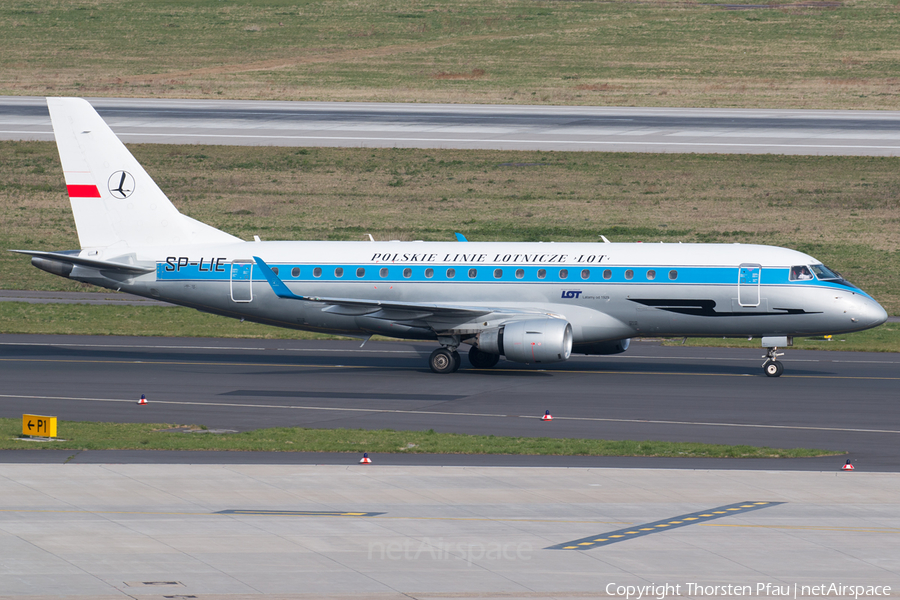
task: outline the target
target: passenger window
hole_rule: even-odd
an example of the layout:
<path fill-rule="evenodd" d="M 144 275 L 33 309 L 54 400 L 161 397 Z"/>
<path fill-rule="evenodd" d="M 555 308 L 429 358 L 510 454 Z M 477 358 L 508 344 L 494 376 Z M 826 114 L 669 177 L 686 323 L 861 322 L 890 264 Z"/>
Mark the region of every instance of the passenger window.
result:
<path fill-rule="evenodd" d="M 502 278 L 503 274 L 503 273 L 502 269 L 498 269 L 500 268 L 494 270 L 494 277 L 495 279 L 499 279 Z"/>
<path fill-rule="evenodd" d="M 648 270 L 646 275 L 648 280 L 654 280 L 656 276 L 656 274 L 655 270 Z"/>
<path fill-rule="evenodd" d="M 294 267 L 291 272 L 292 277 L 296 278 L 299 277 L 300 273 L 300 271 L 299 267 Z"/>
<path fill-rule="evenodd" d="M 469 278 L 473 279 L 477 277 L 477 269 L 473 268 L 469 269 L 468 274 Z"/>
<path fill-rule="evenodd" d="M 340 278 L 343 277 L 343 268 L 338 267 L 338 268 L 335 269 L 334 274 L 336 278 Z"/>
<path fill-rule="evenodd" d="M 677 270 L 670 270 L 668 276 L 670 280 L 676 280 L 678 275 L 678 274 Z"/>
<path fill-rule="evenodd" d="M 588 269 L 583 269 L 581 273 L 581 277 L 584 281 L 590 277 L 590 270 Z"/>
<path fill-rule="evenodd" d="M 446 274 L 448 279 L 451 279 L 455 277 L 455 269 L 451 268 L 448 268 Z"/>
<path fill-rule="evenodd" d="M 409 268 L 405 268 L 403 271 L 403 277 L 406 278 L 410 278 L 412 273 L 411 269 Z"/>
<path fill-rule="evenodd" d="M 633 270 L 630 269 L 625 271 L 625 276 L 626 280 L 630 280 L 633 279 L 634 274 Z"/>
<path fill-rule="evenodd" d="M 611 279 L 611 276 L 612 274 L 610 269 L 607 269 L 603 271 L 603 277 L 606 281 L 607 280 Z"/>
<path fill-rule="evenodd" d="M 515 273 L 516 278 L 518 279 L 522 279 L 524 276 L 524 270 L 522 269 L 517 269 Z"/>
<path fill-rule="evenodd" d="M 322 269 L 318 267 L 316 267 L 313 272 L 314 277 L 318 278 L 321 277 L 322 273 Z"/>
<path fill-rule="evenodd" d="M 365 268 L 358 268 L 356 272 L 356 276 L 359 278 L 363 278 L 365 275 Z"/>
<path fill-rule="evenodd" d="M 798 266 L 792 266 L 790 274 L 790 281 L 797 281 L 810 280 L 814 278 L 808 267 L 804 265 Z"/>
<path fill-rule="evenodd" d="M 434 274 L 434 270 L 432 268 L 428 268 L 425 272 L 425 277 L 430 279 L 431 278 L 432 278 Z"/>
<path fill-rule="evenodd" d="M 277 267 L 272 267 L 272 269 L 271 269 L 274 274 L 274 275 L 278 276 L 279 274 L 279 268 Z"/>
<path fill-rule="evenodd" d="M 381 268 L 380 271 L 380 277 L 385 278 L 387 277 L 389 272 L 388 269 L 389 268 Z"/>
<path fill-rule="evenodd" d="M 546 270 L 544 269 L 539 269 L 537 273 L 538 278 L 541 279 L 545 279 L 546 277 Z"/>
<path fill-rule="evenodd" d="M 568 270 L 566 269 L 561 269 L 559 272 L 559 278 L 562 279 L 567 279 L 568 275 Z"/>

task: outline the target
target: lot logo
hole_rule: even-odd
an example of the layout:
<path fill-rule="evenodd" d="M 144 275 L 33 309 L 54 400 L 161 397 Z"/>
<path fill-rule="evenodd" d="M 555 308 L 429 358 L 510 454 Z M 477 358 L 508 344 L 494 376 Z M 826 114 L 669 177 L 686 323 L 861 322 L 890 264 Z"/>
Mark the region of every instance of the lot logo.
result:
<path fill-rule="evenodd" d="M 122 199 L 128 198 L 134 191 L 135 182 L 134 178 L 129 172 L 119 170 L 112 174 L 108 181 L 108 187 L 110 192 L 115 198 Z"/>
<path fill-rule="evenodd" d="M 579 291 L 563 290 L 562 293 L 561 298 L 579 298 L 579 297 L 582 293 L 582 291 L 578 290 Z"/>

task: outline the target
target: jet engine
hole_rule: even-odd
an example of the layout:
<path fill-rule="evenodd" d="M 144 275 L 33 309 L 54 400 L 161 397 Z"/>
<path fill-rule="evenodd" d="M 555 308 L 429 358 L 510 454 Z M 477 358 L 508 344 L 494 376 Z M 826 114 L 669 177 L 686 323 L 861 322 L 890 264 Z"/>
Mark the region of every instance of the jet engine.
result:
<path fill-rule="evenodd" d="M 492 354 L 503 355 L 510 361 L 526 363 L 547 363 L 565 361 L 570 357 L 573 343 L 572 327 L 566 320 L 555 318 L 543 318 L 510 322 L 497 328 L 488 329 L 478 334 L 476 344 L 479 350 Z"/>

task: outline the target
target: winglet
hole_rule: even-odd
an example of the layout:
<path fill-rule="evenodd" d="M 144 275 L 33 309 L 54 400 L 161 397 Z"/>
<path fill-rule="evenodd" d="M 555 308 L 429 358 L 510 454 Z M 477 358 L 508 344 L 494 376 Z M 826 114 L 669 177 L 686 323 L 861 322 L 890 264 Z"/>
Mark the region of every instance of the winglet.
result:
<path fill-rule="evenodd" d="M 462 234 L 457 232 L 456 231 L 455 235 L 458 241 L 461 242 L 468 242 L 467 238 Z"/>
<path fill-rule="evenodd" d="M 260 270 L 263 274 L 273 291 L 278 297 L 304 300 L 308 298 L 297 295 L 290 291 L 287 287 L 261 258 L 254 256 L 253 258 Z"/>

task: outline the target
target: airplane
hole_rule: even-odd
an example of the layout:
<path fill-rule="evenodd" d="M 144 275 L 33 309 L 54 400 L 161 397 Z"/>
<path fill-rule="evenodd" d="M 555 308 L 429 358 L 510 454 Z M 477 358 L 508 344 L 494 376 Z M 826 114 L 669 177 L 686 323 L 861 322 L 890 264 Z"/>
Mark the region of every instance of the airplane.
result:
<path fill-rule="evenodd" d="M 646 336 L 685 337 L 702 336 L 759 337 L 766 351 L 763 372 L 777 378 L 785 371 L 777 349 L 792 345 L 793 337 L 848 333 L 875 327 L 887 321 L 886 311 L 870 296 L 810 255 L 786 248 L 748 244 L 616 243 L 472 242 L 460 234 L 455 242 L 338 241 L 245 241 L 180 213 L 87 101 L 79 98 L 46 98 L 81 248 L 67 251 L 12 250 L 31 256 L 34 267 L 66 278 L 217 314 L 282 327 L 364 338 L 376 335 L 438 342 L 427 363 L 434 373 L 452 373 L 460 368 L 459 346 L 467 344 L 470 365 L 481 370 L 496 366 L 501 356 L 512 362 L 538 364 L 566 361 L 573 353 L 603 356 L 627 351 L 631 338 Z"/>

